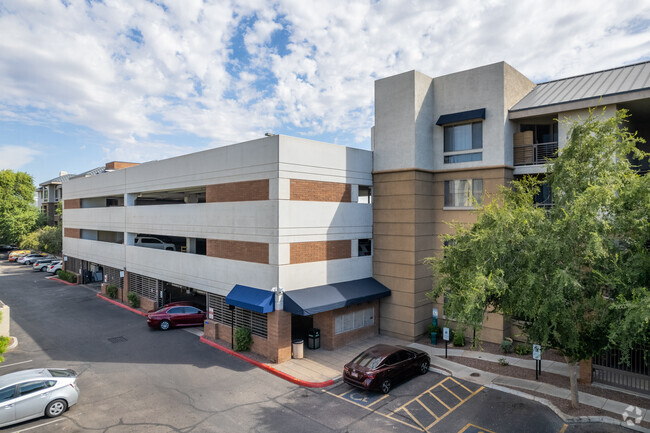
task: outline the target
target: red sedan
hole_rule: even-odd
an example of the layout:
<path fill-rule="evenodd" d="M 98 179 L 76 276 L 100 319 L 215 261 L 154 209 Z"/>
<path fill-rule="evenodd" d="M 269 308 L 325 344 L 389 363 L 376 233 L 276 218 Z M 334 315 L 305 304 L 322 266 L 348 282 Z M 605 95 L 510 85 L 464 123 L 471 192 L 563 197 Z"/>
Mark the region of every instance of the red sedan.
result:
<path fill-rule="evenodd" d="M 357 356 L 350 362 L 344 366 L 343 377 L 344 382 L 357 387 L 388 393 L 394 385 L 407 379 L 416 374 L 426 374 L 430 364 L 430 358 L 427 353 L 417 349 L 407 347 L 379 344 L 368 349 Z"/>
<path fill-rule="evenodd" d="M 192 326 L 203 325 L 207 314 L 202 310 L 189 303 L 183 302 L 174 302 L 167 305 L 157 310 L 150 311 L 147 316 L 147 323 L 152 328 L 158 328 L 164 331 L 172 327 Z"/>

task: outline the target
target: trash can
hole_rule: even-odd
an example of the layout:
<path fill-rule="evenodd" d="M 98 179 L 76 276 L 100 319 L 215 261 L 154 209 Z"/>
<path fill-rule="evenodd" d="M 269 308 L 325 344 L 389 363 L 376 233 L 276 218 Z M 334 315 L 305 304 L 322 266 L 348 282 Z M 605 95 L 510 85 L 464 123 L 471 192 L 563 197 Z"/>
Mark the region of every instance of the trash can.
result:
<path fill-rule="evenodd" d="M 304 341 L 301 339 L 296 339 L 292 341 L 292 346 L 293 358 L 298 359 L 302 359 L 304 355 L 303 353 L 304 347 Z"/>
<path fill-rule="evenodd" d="M 319 349 L 320 347 L 320 330 L 317 328 L 310 328 L 308 331 L 308 340 L 307 344 L 308 348 L 313 350 L 315 349 Z"/>

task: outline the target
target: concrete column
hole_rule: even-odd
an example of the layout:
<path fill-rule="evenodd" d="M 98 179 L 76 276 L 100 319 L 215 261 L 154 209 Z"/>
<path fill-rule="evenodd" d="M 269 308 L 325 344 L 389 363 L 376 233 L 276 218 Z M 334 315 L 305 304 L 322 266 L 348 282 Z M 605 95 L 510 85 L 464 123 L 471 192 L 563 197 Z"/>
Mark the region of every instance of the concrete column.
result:
<path fill-rule="evenodd" d="M 124 194 L 124 205 L 127 206 L 133 206 L 135 205 L 135 201 L 137 197 L 137 195 L 132 193 L 128 193 Z"/>
<path fill-rule="evenodd" d="M 191 238 L 187 237 L 186 240 L 186 246 L 187 250 L 186 252 L 194 254 L 196 254 L 196 238 Z"/>

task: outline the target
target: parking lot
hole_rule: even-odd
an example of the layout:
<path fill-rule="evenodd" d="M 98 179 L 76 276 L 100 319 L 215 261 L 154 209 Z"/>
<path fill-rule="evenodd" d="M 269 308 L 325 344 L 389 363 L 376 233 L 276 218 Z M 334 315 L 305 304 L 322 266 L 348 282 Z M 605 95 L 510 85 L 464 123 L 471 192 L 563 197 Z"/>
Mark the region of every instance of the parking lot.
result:
<path fill-rule="evenodd" d="M 388 395 L 364 392 L 341 382 L 327 389 L 301 388 L 199 342 L 200 328 L 176 329 L 165 332 L 149 329 L 144 318 L 98 298 L 95 291 L 84 286 L 71 286 L 47 279 L 46 275 L 0 259 L 0 300 L 11 306 L 11 334 L 20 340 L 17 348 L 5 354 L 5 361 L 0 364 L 0 374 L 36 367 L 62 367 L 76 369 L 81 393 L 79 403 L 58 419 L 43 418 L 6 428 L 2 431 L 67 432 L 250 432 L 404 432 L 487 433 L 532 432 L 567 433 L 575 431 L 625 431 L 621 429 L 581 430 L 581 426 L 568 426 L 549 409 L 535 402 L 431 372 L 395 387 Z"/>

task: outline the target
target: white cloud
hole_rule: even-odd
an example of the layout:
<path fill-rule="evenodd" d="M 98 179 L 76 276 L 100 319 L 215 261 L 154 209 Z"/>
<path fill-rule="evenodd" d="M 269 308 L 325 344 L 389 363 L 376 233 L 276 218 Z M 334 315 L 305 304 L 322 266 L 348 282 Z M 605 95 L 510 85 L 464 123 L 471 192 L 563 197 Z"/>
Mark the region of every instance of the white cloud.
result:
<path fill-rule="evenodd" d="M 34 160 L 42 152 L 28 147 L 16 145 L 5 145 L 0 147 L 0 170 L 9 169 L 14 171 L 19 170 L 24 166 Z"/>
<path fill-rule="evenodd" d="M 273 4 L 263 0 L 237 1 L 167 1 L 164 8 L 145 0 L 67 1 L 68 6 L 54 0 L 8 0 L 0 9 L 0 119 L 34 121 L 41 123 L 67 122 L 92 128 L 119 145 L 112 153 L 128 156 L 130 147 L 150 150 L 157 145 L 163 154 L 186 153 L 182 145 L 162 145 L 157 137 L 186 131 L 222 144 L 260 136 L 265 132 L 299 128 L 313 135 L 337 133 L 355 137 L 356 143 L 367 142 L 373 121 L 374 79 L 414 69 L 434 76 L 504 60 L 534 80 L 558 78 L 630 63 L 650 56 L 648 30 L 650 3 L 634 0 L 622 7 L 617 2 L 584 0 L 537 2 L 460 0 L 456 2 L 417 0 L 402 2 L 348 0 L 344 2 L 280 0 Z M 271 46 L 274 34 L 284 28 L 287 47 Z"/>

